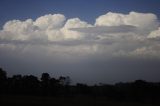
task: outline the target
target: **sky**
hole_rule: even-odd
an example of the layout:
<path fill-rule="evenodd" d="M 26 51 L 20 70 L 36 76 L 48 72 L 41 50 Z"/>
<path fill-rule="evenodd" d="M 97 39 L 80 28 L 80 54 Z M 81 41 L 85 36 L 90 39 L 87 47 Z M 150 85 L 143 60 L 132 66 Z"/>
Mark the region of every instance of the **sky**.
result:
<path fill-rule="evenodd" d="M 6 70 L 9 76 L 16 74 L 32 74 L 38 76 L 40 76 L 42 72 L 48 72 L 51 76 L 57 78 L 62 75 L 71 77 L 73 83 L 77 82 L 90 84 L 101 83 L 111 83 L 132 81 L 134 80 L 141 79 L 154 82 L 160 81 L 160 42 L 159 44 L 160 36 L 160 13 L 159 9 L 160 5 L 160 0 L 85 0 L 13 0 L 1 0 L 0 3 L 0 66 Z"/>

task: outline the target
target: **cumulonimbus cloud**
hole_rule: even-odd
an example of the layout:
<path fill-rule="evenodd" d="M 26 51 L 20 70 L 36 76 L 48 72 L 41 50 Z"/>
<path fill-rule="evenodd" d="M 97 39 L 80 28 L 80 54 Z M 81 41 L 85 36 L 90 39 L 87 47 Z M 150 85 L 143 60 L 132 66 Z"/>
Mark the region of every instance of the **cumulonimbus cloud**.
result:
<path fill-rule="evenodd" d="M 160 51 L 159 43 L 154 41 L 159 39 L 159 32 L 160 32 L 158 19 L 156 15 L 151 13 L 143 13 L 131 12 L 127 14 L 109 12 L 105 14 L 98 17 L 93 25 L 81 20 L 78 18 L 74 18 L 68 19 L 62 14 L 50 14 L 42 16 L 36 19 L 37 20 L 28 19 L 24 21 L 18 20 L 13 20 L 6 22 L 3 28 L 0 32 L 0 49 L 4 49 L 10 45 L 23 45 L 24 49 L 28 45 L 40 45 L 44 47 L 42 48 L 47 48 L 47 51 L 51 52 L 55 52 L 60 51 L 65 53 L 72 54 L 76 53 L 83 54 L 104 54 L 109 56 L 133 56 L 149 55 L 155 57 Z M 155 51 L 149 53 L 146 51 Z M 63 50 L 57 50 L 61 48 Z"/>

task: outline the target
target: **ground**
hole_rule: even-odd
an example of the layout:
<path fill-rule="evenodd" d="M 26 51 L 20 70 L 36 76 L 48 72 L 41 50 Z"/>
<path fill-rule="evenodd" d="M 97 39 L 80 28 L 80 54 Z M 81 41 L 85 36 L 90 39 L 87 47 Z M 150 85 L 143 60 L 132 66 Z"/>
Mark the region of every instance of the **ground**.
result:
<path fill-rule="evenodd" d="M 144 103 L 132 102 L 120 101 L 116 101 L 108 100 L 107 98 L 101 97 L 96 98 L 94 97 L 45 97 L 29 96 L 0 96 L 0 105 L 3 106 L 33 106 L 31 105 L 38 106 L 159 106 L 158 104 Z"/>

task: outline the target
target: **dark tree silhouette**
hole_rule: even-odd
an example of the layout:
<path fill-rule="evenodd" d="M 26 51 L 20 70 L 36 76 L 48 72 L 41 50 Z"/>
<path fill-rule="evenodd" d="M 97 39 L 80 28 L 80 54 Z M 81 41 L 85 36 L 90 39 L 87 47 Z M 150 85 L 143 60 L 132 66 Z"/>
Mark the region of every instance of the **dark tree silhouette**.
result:
<path fill-rule="evenodd" d="M 14 77 L 10 78 L 9 85 L 11 85 L 10 87 L 11 89 L 10 90 L 12 91 L 9 91 L 15 94 L 19 94 L 23 93 L 23 88 L 22 83 L 23 85 L 22 75 L 18 74 L 20 75 L 14 75 L 12 76 Z"/>
<path fill-rule="evenodd" d="M 27 76 L 29 75 L 27 75 L 22 77 L 24 78 L 21 80 L 23 80 L 23 84 L 22 84 L 24 92 L 27 94 L 38 94 L 39 89 L 40 85 L 40 83 L 37 77 L 36 77 L 32 75 Z"/>
<path fill-rule="evenodd" d="M 51 78 L 50 81 L 50 88 L 49 88 L 51 95 L 58 95 L 60 86 L 59 82 L 60 81 L 54 78 Z"/>
<path fill-rule="evenodd" d="M 5 90 L 7 78 L 6 70 L 5 72 L 1 67 L 0 69 L 0 93 L 4 93 L 6 89 Z"/>
<path fill-rule="evenodd" d="M 31 75 L 25 75 L 23 76 L 19 74 L 20 75 L 13 75 L 12 77 L 8 78 L 7 77 L 7 73 L 1 67 L 0 69 L 0 95 L 3 94 L 3 95 L 7 94 L 8 95 L 27 95 L 46 96 L 78 96 L 97 97 L 105 97 L 109 99 L 120 101 L 131 101 L 146 102 L 150 101 L 152 103 L 156 102 L 160 100 L 160 83 L 146 82 L 148 81 L 141 80 L 137 80 L 133 82 L 129 82 L 125 83 L 121 82 L 122 83 L 117 83 L 114 85 L 105 84 L 101 84 L 93 86 L 89 86 L 86 84 L 81 83 L 77 83 L 77 85 L 70 85 L 71 81 L 70 77 L 66 76 L 68 77 L 61 76 L 57 79 L 52 77 L 47 73 L 42 73 L 40 80 L 35 76 Z"/>
<path fill-rule="evenodd" d="M 42 94 L 43 95 L 50 95 L 49 88 L 50 90 L 50 75 L 47 73 L 42 73 L 41 80 Z"/>
<path fill-rule="evenodd" d="M 41 78 L 42 82 L 48 82 L 50 78 L 50 75 L 47 73 L 42 73 L 42 74 Z"/>
<path fill-rule="evenodd" d="M 70 77 L 69 76 L 65 77 L 64 76 L 60 76 L 59 78 L 60 84 L 64 85 L 62 86 L 70 85 L 71 81 Z"/>
<path fill-rule="evenodd" d="M 4 71 L 1 67 L 0 70 L 0 81 L 2 82 L 6 80 L 7 79 L 7 75 L 6 71 Z"/>

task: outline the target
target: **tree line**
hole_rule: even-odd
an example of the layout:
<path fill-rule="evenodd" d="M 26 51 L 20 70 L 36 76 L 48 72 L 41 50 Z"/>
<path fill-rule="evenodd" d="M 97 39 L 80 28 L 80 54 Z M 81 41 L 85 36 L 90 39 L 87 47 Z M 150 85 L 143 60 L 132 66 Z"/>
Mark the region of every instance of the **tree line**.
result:
<path fill-rule="evenodd" d="M 78 83 L 75 85 L 70 85 L 71 79 L 67 76 L 68 77 L 61 76 L 57 79 L 52 77 L 47 73 L 42 73 L 41 77 L 39 80 L 36 76 L 30 75 L 23 75 L 25 76 L 19 75 L 14 75 L 11 77 L 7 77 L 7 73 L 1 67 L 0 70 L 0 95 L 26 95 L 45 96 L 80 96 L 99 97 L 104 97 L 110 99 L 116 100 L 141 101 L 149 101 L 151 102 L 160 100 L 160 83 L 156 82 L 158 83 L 149 82 L 142 80 L 137 80 L 132 82 L 122 83 L 117 83 L 112 85 L 108 84 L 100 84 L 92 86 L 90 86 L 86 84 Z"/>

